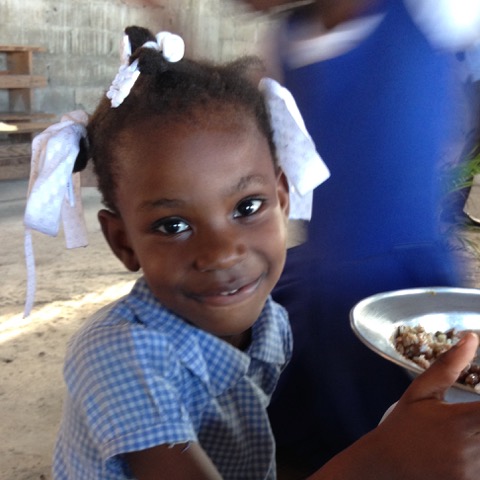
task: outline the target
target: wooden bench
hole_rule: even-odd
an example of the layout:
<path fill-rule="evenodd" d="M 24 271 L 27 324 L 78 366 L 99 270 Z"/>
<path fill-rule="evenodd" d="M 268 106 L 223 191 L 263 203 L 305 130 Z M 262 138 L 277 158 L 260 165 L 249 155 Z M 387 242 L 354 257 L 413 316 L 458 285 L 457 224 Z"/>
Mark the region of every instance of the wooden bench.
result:
<path fill-rule="evenodd" d="M 9 112 L 31 112 L 33 100 L 33 89 L 47 86 L 47 78 L 33 74 L 33 54 L 37 52 L 44 52 L 44 48 L 37 46 L 11 45 L 0 45 L 0 54 L 6 56 L 6 70 L 0 71 L 0 89 L 8 89 Z"/>
<path fill-rule="evenodd" d="M 26 134 L 37 133 L 42 131 L 49 127 L 53 123 L 49 122 L 28 122 L 6 123 L 0 122 L 0 134 L 10 135 L 15 134 Z"/>
<path fill-rule="evenodd" d="M 23 122 L 36 121 L 55 118 L 57 115 L 52 113 L 38 112 L 20 112 L 0 111 L 0 122 L 11 123 Z"/>
<path fill-rule="evenodd" d="M 28 178 L 31 150 L 31 142 L 34 136 L 48 127 L 57 115 L 33 110 L 33 101 L 34 89 L 48 86 L 46 77 L 33 74 L 33 57 L 35 53 L 44 52 L 44 48 L 39 46 L 19 45 L 0 45 L 0 55 L 5 57 L 5 69 L 0 71 L 0 89 L 8 90 L 8 104 L 5 111 L 0 111 L 0 179 Z"/>
<path fill-rule="evenodd" d="M 29 178 L 31 154 L 31 143 L 14 143 L 10 144 L 0 144 L 0 179 L 3 180 L 24 179 Z"/>
<path fill-rule="evenodd" d="M 47 80 L 45 76 L 33 75 L 33 53 L 46 51 L 43 47 L 37 46 L 13 45 L 0 45 L 0 55 L 5 55 L 5 70 L 0 70 L 0 89 L 4 89 L 8 91 L 8 111 L 0 111 L 0 122 L 6 123 L 33 122 L 44 121 L 56 115 L 43 112 L 36 112 L 32 110 L 33 100 L 33 89 L 47 86 Z M 43 125 L 30 125 L 30 133 L 39 131 L 39 127 L 43 128 Z M 26 130 L 18 129 L 18 133 L 26 133 Z"/>
<path fill-rule="evenodd" d="M 40 132 L 51 126 L 51 122 L 30 122 L 29 121 L 9 124 L 0 122 L 0 180 L 28 178 L 30 169 L 31 151 L 31 144 L 33 135 Z M 12 126 L 15 130 L 11 130 Z"/>

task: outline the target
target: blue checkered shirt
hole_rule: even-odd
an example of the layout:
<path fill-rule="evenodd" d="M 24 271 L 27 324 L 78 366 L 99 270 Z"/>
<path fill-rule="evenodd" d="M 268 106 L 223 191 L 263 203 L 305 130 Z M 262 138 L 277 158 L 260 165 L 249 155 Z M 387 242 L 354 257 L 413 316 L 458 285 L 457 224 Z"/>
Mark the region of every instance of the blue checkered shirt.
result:
<path fill-rule="evenodd" d="M 281 370 L 290 358 L 292 344 L 291 333 L 285 310 L 269 298 L 259 318 L 252 328 L 252 341 L 247 351 L 240 351 L 224 341 L 187 323 L 160 305 L 141 278 L 128 296 L 98 311 L 72 339 L 68 348 L 64 372 L 67 389 L 63 417 L 55 449 L 53 470 L 55 479 L 104 480 L 133 478 L 121 454 L 164 444 L 199 442 L 225 480 L 250 480 L 275 479 L 275 447 L 266 409 Z"/>

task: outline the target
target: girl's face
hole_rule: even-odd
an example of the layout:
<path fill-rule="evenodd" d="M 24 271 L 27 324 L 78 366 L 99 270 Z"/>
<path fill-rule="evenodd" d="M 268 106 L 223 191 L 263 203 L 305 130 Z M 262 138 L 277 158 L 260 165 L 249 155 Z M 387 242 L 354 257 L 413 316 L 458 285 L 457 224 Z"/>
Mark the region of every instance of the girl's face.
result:
<path fill-rule="evenodd" d="M 288 189 L 283 175 L 275 171 L 267 140 L 260 132 L 252 120 L 225 124 L 225 117 L 217 115 L 202 123 L 204 127 L 177 124 L 143 123 L 126 132 L 116 153 L 122 164 L 118 180 L 117 199 L 118 216 L 105 211 L 100 212 L 99 216 L 105 236 L 115 253 L 130 271 L 142 269 L 149 287 L 160 302 L 192 324 L 237 345 L 259 315 L 284 266 L 286 250 L 286 224 L 288 212 Z"/>

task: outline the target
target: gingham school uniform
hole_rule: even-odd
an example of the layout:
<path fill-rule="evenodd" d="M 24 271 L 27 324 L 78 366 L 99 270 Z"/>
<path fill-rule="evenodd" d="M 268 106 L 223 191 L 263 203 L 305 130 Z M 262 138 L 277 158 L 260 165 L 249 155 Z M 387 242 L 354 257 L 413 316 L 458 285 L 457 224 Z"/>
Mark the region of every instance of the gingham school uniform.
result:
<path fill-rule="evenodd" d="M 285 310 L 269 298 L 253 329 L 250 347 L 242 352 L 222 340 L 187 323 L 160 305 L 140 278 L 128 296 L 100 310 L 74 337 L 69 345 L 64 372 L 67 389 L 63 417 L 55 449 L 53 470 L 55 479 L 103 480 L 132 478 L 121 454 L 164 444 L 199 442 L 225 480 L 248 480 L 275 479 L 275 449 L 266 409 L 281 370 L 291 356 L 292 338 Z"/>

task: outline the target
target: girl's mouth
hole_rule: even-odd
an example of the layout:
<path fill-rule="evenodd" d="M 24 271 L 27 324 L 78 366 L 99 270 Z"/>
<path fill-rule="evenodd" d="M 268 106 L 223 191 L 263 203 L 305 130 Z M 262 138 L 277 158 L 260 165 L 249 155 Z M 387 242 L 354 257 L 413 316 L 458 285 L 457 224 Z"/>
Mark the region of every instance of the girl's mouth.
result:
<path fill-rule="evenodd" d="M 223 289 L 213 290 L 209 293 L 199 294 L 194 297 L 202 303 L 217 306 L 229 305 L 246 300 L 256 292 L 261 282 L 262 275 L 253 281 L 236 288 L 228 289 Z"/>
<path fill-rule="evenodd" d="M 228 296 L 236 294 L 240 289 L 241 288 L 238 288 L 230 291 L 222 292 L 219 294 L 222 296 Z"/>

